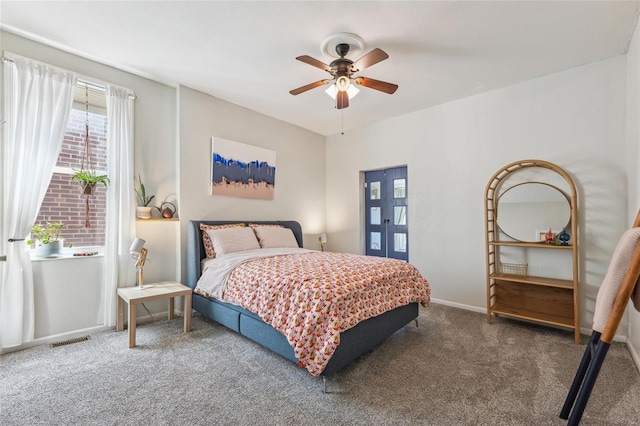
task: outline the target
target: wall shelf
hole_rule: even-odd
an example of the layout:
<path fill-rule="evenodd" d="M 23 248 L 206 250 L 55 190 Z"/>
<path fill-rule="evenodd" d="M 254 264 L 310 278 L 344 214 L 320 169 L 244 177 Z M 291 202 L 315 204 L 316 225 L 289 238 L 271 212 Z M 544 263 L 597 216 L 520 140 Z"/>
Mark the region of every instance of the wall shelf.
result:
<path fill-rule="evenodd" d="M 517 276 L 509 274 L 497 273 L 491 273 L 490 278 L 496 281 L 518 282 L 523 284 L 536 285 L 551 287 L 564 288 L 573 290 L 573 280 L 560 279 L 534 276 Z"/>
<path fill-rule="evenodd" d="M 489 244 L 497 246 L 527 247 L 543 249 L 571 250 L 573 250 L 572 245 L 554 245 L 552 244 L 548 245 L 543 243 L 529 242 L 500 241 L 490 241 Z"/>

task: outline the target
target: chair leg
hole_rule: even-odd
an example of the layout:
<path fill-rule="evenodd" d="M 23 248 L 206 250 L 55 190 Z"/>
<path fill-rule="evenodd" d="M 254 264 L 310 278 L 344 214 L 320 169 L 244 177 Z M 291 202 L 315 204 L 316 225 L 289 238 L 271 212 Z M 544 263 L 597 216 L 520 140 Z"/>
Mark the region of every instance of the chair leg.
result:
<path fill-rule="evenodd" d="M 578 395 L 577 400 L 568 422 L 568 426 L 576 426 L 579 424 L 593 388 L 606 355 L 610 346 L 610 344 L 600 341 L 597 346 L 595 354 L 588 370 L 582 387 Z"/>
<path fill-rule="evenodd" d="M 586 373 L 592 358 L 592 351 L 596 346 L 600 339 L 601 333 L 593 331 L 584 353 L 583 357 L 579 366 L 559 417 L 565 420 L 569 418 L 570 413 L 583 382 Z"/>

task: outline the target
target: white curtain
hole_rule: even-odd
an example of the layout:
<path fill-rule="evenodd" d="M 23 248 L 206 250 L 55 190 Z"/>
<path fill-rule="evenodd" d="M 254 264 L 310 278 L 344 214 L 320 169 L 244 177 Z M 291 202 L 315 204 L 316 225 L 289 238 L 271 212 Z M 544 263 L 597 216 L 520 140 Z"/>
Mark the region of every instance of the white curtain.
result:
<path fill-rule="evenodd" d="M 4 108 L 5 120 L 2 153 L 3 166 L 2 179 L 3 211 L 0 236 L 1 240 L 0 253 L 6 253 L 7 259 L 0 272 L 0 349 L 17 346 L 34 339 L 34 302 L 32 269 L 28 248 L 24 241 L 29 234 L 45 195 L 59 155 L 73 100 L 73 95 L 77 77 L 73 73 L 25 58 L 7 54 L 8 60 L 4 60 Z"/>
<path fill-rule="evenodd" d="M 116 292 L 118 287 L 128 286 L 134 284 L 135 274 L 135 269 L 128 250 L 135 236 L 135 200 L 133 168 L 134 145 L 133 141 L 134 127 L 134 102 L 132 94 L 126 89 L 114 86 L 108 86 L 106 91 L 107 97 L 108 137 L 108 173 L 111 183 L 107 191 L 106 238 L 105 257 L 106 255 L 105 276 L 102 299 L 102 311 L 99 319 L 104 325 L 111 326 L 116 325 Z"/>

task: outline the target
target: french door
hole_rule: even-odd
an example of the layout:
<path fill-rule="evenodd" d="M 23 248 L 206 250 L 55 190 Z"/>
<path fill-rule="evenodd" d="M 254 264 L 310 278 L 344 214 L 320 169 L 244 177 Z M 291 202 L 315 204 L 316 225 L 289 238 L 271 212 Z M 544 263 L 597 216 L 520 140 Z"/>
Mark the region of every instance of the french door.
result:
<path fill-rule="evenodd" d="M 365 172 L 365 239 L 366 247 L 365 254 L 369 255 L 393 258 L 408 261 L 408 229 L 407 212 L 408 208 L 407 175 L 407 168 L 405 166 L 383 170 L 369 171 Z"/>

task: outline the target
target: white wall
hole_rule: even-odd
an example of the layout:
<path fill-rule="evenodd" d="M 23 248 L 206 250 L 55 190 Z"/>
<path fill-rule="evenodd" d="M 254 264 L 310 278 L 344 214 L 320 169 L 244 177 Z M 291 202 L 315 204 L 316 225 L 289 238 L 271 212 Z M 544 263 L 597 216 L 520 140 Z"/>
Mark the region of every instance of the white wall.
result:
<path fill-rule="evenodd" d="M 640 165 L 640 29 L 636 26 L 627 55 L 627 137 L 629 188 L 629 225 L 633 221 L 640 207 L 640 174 L 637 169 Z M 637 366 L 640 370 L 640 313 L 629 307 L 629 337 L 628 344 Z"/>
<path fill-rule="evenodd" d="M 35 322 L 34 339 L 46 339 L 55 336 L 60 336 L 73 332 L 92 329 L 102 324 L 102 318 L 98 316 L 101 311 L 102 280 L 94 278 L 104 276 L 104 256 L 83 258 L 41 259 L 32 261 L 34 284 L 34 296 Z"/>
<path fill-rule="evenodd" d="M 263 115 L 180 85 L 178 90 L 180 167 L 179 176 L 182 239 L 183 279 L 185 278 L 186 230 L 187 220 L 209 219 L 214 220 L 296 220 L 301 223 L 305 247 L 319 250 L 318 235 L 325 231 L 325 140 L 323 136 Z M 276 151 L 276 179 L 274 200 L 260 200 L 210 195 L 211 143 L 212 136 Z"/>
<path fill-rule="evenodd" d="M 483 201 L 485 186 L 494 172 L 510 162 L 530 158 L 546 160 L 565 168 L 572 176 L 578 187 L 581 267 L 581 325 L 591 329 L 593 303 L 617 239 L 627 226 L 627 188 L 625 154 L 625 57 L 621 56 L 384 121 L 358 130 L 327 138 L 327 229 L 331 251 L 361 252 L 361 191 L 359 185 L 359 172 L 404 164 L 408 165 L 410 258 L 432 285 L 432 298 L 486 310 L 485 247 Z"/>

